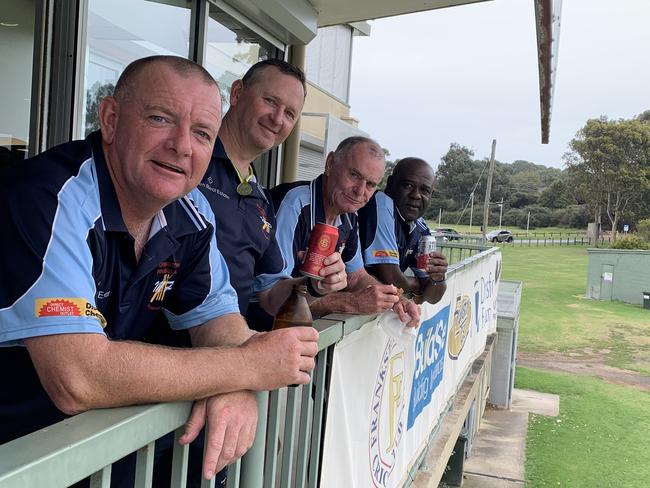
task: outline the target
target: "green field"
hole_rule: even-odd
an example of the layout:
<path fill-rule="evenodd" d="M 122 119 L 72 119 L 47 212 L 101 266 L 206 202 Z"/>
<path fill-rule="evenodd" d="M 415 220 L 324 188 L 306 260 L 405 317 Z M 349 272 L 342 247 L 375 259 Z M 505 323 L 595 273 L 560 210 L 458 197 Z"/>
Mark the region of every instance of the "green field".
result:
<path fill-rule="evenodd" d="M 587 266 L 587 253 L 585 247 L 563 246 L 534 248 L 520 247 L 502 247 L 503 265 L 502 279 L 523 281 L 523 291 L 520 320 L 519 351 L 541 353 L 548 351 L 578 354 L 590 354 L 597 353 L 605 358 L 606 364 L 636 371 L 650 375 L 650 313 L 641 307 L 619 302 L 598 301 L 585 299 Z"/>
<path fill-rule="evenodd" d="M 518 367 L 516 375 L 516 387 L 551 393 L 560 394 L 560 417 L 531 415 L 528 432 L 526 458 L 526 488 L 559 486 L 575 488 L 634 488 L 650 486 L 650 394 L 622 386 L 614 385 L 592 377 L 548 372 Z"/>
<path fill-rule="evenodd" d="M 650 394 L 627 386 L 614 385 L 592 376 L 581 374 L 553 373 L 536 369 L 517 367 L 515 387 L 560 394 L 560 417 L 531 415 L 526 448 L 526 488 L 561 486 L 574 488 L 643 487 L 650 485 Z M 553 351 L 580 361 L 581 356 L 602 358 L 603 363 L 650 375 L 650 312 L 638 306 L 615 302 L 585 300 L 587 261 L 586 247 L 557 247 L 536 248 L 501 247 L 503 259 L 502 279 L 523 281 L 523 291 L 520 317 L 519 352 L 537 354 Z"/>

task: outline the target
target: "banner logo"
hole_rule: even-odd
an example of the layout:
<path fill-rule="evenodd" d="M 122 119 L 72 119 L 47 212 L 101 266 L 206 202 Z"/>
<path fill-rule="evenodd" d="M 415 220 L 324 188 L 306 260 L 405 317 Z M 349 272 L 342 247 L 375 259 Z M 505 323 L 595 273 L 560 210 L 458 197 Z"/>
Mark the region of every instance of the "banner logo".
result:
<path fill-rule="evenodd" d="M 450 306 L 446 306 L 434 316 L 423 322 L 420 326 L 415 346 L 415 364 L 408 411 L 407 430 L 411 429 L 423 409 L 431 402 L 434 393 L 443 378 L 445 352 L 447 337 Z"/>
<path fill-rule="evenodd" d="M 404 351 L 399 348 L 395 340 L 390 337 L 384 351 L 373 390 L 370 418 L 369 453 L 370 470 L 374 486 L 378 488 L 383 488 L 387 486 L 389 477 L 393 469 L 397 452 L 403 434 L 403 423 L 402 416 L 405 402 L 404 395 Z"/>
<path fill-rule="evenodd" d="M 465 344 L 467 338 L 470 332 L 471 325 L 472 305 L 470 298 L 466 295 L 457 295 L 453 315 L 453 322 L 449 334 L 448 343 L 448 354 L 451 359 L 457 359 L 461 352 Z"/>

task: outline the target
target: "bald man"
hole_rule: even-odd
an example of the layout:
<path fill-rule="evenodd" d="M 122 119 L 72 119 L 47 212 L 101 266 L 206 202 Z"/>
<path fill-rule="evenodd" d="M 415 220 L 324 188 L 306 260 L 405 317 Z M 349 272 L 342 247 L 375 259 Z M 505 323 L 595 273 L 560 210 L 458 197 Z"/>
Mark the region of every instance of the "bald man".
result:
<path fill-rule="evenodd" d="M 376 193 L 366 206 L 359 210 L 359 232 L 364 263 L 368 272 L 384 283 L 394 285 L 412 294 L 421 301 L 438 302 L 447 290 L 445 278 L 448 265 L 446 258 L 439 252 L 431 253 L 428 259 L 426 270 L 417 269 L 416 261 L 420 237 L 431 234 L 423 217 L 429 204 L 434 185 L 434 174 L 430 164 L 419 158 L 410 157 L 399 160 L 388 180 L 385 191 Z M 405 274 L 410 268 L 413 276 Z"/>

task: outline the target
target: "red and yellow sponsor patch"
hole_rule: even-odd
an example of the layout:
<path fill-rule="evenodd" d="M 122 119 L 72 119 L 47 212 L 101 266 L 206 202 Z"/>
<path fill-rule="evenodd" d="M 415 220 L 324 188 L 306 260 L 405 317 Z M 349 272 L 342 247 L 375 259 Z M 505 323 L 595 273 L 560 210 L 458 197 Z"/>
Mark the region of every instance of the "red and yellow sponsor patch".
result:
<path fill-rule="evenodd" d="M 386 257 L 399 258 L 399 254 L 398 251 L 392 250 L 376 250 L 374 251 L 373 252 L 373 256 L 376 257 Z"/>
<path fill-rule="evenodd" d="M 50 317 L 56 317 L 75 316 L 79 317 L 86 316 L 96 318 L 100 323 L 102 327 L 106 327 L 106 321 L 100 311 L 85 299 L 79 298 L 40 298 L 35 300 L 35 315 L 37 318 Z"/>

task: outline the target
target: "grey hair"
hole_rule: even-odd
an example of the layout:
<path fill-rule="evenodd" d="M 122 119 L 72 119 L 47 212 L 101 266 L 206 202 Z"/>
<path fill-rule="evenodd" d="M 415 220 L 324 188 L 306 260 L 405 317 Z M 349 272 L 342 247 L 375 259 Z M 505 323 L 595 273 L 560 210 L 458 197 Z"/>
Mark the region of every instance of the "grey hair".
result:
<path fill-rule="evenodd" d="M 337 163 L 344 159 L 355 146 L 362 144 L 367 144 L 368 148 L 368 152 L 371 157 L 384 160 L 385 154 L 383 149 L 377 142 L 370 138 L 362 136 L 352 136 L 341 141 L 334 152 L 334 161 Z"/>

